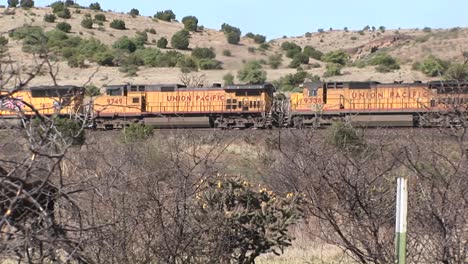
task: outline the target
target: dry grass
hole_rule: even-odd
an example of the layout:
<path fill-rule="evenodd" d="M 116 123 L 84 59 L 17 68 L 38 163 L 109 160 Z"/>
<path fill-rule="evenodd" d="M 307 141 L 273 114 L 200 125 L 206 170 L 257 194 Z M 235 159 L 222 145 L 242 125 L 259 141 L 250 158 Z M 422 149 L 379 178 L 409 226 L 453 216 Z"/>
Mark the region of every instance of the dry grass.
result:
<path fill-rule="evenodd" d="M 308 227 L 301 224 L 292 231 L 295 238 L 293 245 L 285 250 L 284 254 L 277 256 L 273 254 L 270 254 L 259 257 L 256 263 L 263 264 L 330 264 L 351 264 L 355 263 L 339 248 L 335 246 L 327 244 L 319 240 L 311 238 L 304 230 L 308 230 Z"/>

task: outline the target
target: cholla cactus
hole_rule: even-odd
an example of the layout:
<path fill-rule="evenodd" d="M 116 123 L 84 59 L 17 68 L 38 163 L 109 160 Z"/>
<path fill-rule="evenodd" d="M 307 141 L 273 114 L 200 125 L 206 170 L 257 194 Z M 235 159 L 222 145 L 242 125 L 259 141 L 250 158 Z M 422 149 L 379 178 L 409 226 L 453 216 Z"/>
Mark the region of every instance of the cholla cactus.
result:
<path fill-rule="evenodd" d="M 205 244 L 206 256 L 219 263 L 254 263 L 254 259 L 263 253 L 273 252 L 279 255 L 278 251 L 282 252 L 285 247 L 291 245 L 292 238 L 288 234 L 288 228 L 302 216 L 299 208 L 301 197 L 291 193 L 281 198 L 265 188 L 254 189 L 247 181 L 239 178 L 219 177 L 215 179 L 202 182 L 207 188 L 198 195 L 199 212 L 197 218 L 198 223 L 206 226 L 206 231 L 202 240 Z"/>

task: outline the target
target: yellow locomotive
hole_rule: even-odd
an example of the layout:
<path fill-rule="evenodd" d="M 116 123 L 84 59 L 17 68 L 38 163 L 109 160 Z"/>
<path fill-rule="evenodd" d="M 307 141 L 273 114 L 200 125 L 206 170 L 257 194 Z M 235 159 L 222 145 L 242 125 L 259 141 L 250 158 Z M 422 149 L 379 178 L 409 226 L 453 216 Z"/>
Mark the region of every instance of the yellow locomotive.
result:
<path fill-rule="evenodd" d="M 416 124 L 423 125 L 434 125 L 441 120 L 429 120 L 425 118 L 432 113 L 441 113 L 459 108 L 463 111 L 467 111 L 468 101 L 468 82 L 446 81 L 435 81 L 427 83 L 416 82 L 412 83 L 388 83 L 384 84 L 376 82 L 314 82 L 304 83 L 303 92 L 291 94 L 289 118 L 289 125 L 297 127 L 327 124 L 334 120 L 345 117 L 354 124 L 376 126 L 412 126 Z"/>
<path fill-rule="evenodd" d="M 13 122 L 22 118 L 30 118 L 35 116 L 38 114 L 48 116 L 56 115 L 57 116 L 65 116 L 78 115 L 82 113 L 84 94 L 84 88 L 75 86 L 68 85 L 66 86 L 41 86 L 15 90 L 9 91 L 0 91 L 0 117 L 4 120 L 9 120 Z"/>
<path fill-rule="evenodd" d="M 250 85 L 231 85 L 224 87 L 217 85 L 210 87 L 187 87 L 183 85 L 173 84 L 141 85 L 126 84 L 106 86 L 105 94 L 96 98 L 93 103 L 96 127 L 100 129 L 106 129 L 121 128 L 132 123 L 141 123 L 158 127 L 178 127 L 182 126 L 197 127 L 242 128 L 247 128 L 251 127 L 262 128 L 271 126 L 270 113 L 273 100 L 274 86 L 270 84 Z"/>

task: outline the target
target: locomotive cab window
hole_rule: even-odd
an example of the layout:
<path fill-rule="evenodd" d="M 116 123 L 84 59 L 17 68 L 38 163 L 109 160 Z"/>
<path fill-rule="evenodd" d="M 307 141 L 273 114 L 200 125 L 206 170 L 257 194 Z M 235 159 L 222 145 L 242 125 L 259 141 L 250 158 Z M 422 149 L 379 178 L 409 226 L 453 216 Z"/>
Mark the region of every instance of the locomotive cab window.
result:
<path fill-rule="evenodd" d="M 136 85 L 132 85 L 130 89 L 130 91 L 135 92 L 133 91 L 137 91 L 137 86 Z"/>
<path fill-rule="evenodd" d="M 121 88 L 108 88 L 106 92 L 107 92 L 107 95 L 112 96 L 122 96 L 123 92 Z"/>
<path fill-rule="evenodd" d="M 132 97 L 132 103 L 137 104 L 138 104 L 140 100 L 139 99 L 138 97 L 134 97 L 133 99 Z"/>

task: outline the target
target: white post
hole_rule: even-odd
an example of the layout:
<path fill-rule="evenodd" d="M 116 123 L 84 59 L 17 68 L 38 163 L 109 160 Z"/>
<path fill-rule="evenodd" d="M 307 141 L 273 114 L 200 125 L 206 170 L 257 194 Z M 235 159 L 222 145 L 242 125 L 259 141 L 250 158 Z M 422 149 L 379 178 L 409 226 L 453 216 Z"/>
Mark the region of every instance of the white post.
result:
<path fill-rule="evenodd" d="M 401 264 L 405 264 L 406 260 L 406 244 L 407 222 L 407 204 L 408 200 L 407 179 L 402 177 L 397 178 L 397 193 L 396 216 L 396 236 L 395 243 L 396 263 Z"/>

